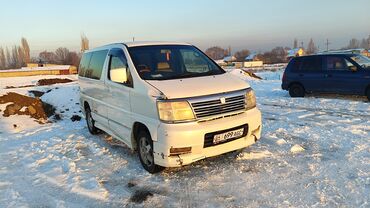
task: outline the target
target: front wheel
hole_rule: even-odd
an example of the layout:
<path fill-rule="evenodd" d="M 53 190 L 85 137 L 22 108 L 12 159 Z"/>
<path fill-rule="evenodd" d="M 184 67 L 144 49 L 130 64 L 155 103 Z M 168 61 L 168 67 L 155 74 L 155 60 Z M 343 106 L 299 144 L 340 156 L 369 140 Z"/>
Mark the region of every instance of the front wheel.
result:
<path fill-rule="evenodd" d="M 305 95 L 305 90 L 301 84 L 292 84 L 289 89 L 289 93 L 291 97 L 304 97 Z"/>
<path fill-rule="evenodd" d="M 91 111 L 89 107 L 88 106 L 85 110 L 86 121 L 88 128 L 89 132 L 94 135 L 95 135 L 99 133 L 99 129 L 95 127 L 95 121 L 92 117 Z"/>
<path fill-rule="evenodd" d="M 140 161 L 145 170 L 152 174 L 157 173 L 163 170 L 165 168 L 160 166 L 159 166 L 154 163 L 153 144 L 153 142 L 148 132 L 146 131 L 140 131 L 138 135 L 137 141 L 138 145 L 138 153 Z"/>

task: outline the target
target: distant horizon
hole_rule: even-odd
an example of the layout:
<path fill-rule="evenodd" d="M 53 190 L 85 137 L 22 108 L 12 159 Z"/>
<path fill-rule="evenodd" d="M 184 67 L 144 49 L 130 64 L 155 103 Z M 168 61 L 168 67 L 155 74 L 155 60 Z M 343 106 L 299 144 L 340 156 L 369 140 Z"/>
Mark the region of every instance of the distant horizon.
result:
<path fill-rule="evenodd" d="M 339 49 L 348 45 L 350 39 L 355 38 L 361 40 L 370 36 L 370 26 L 365 20 L 370 19 L 370 1 L 364 0 L 357 0 L 355 5 L 353 2 L 328 0 L 324 1 L 315 0 L 309 1 L 298 0 L 270 1 L 264 4 L 256 0 L 245 1 L 241 0 L 233 0 L 227 1 L 215 0 L 176 2 L 168 0 L 155 1 L 143 0 L 132 2 L 113 1 L 108 2 L 92 1 L 87 2 L 69 0 L 51 3 L 45 0 L 25 1 L 15 0 L 10 2 L 2 3 L 4 10 L 0 15 L 3 30 L 0 34 L 0 47 L 6 47 L 10 48 L 15 45 L 20 45 L 20 41 L 23 36 L 28 40 L 31 50 L 31 56 L 36 57 L 42 50 L 53 51 L 59 47 L 65 47 L 72 51 L 80 51 L 80 36 L 83 32 L 89 39 L 91 48 L 115 42 L 130 42 L 134 36 L 136 41 L 175 41 L 188 42 L 197 46 L 203 50 L 213 46 L 219 46 L 223 48 L 231 47 L 233 53 L 243 49 L 247 49 L 253 52 L 264 52 L 279 46 L 292 48 L 294 39 L 304 42 L 304 48 L 312 37 L 318 49 L 326 49 L 325 41 L 329 39 L 331 49 Z M 2 21 L 8 19 L 12 21 Z"/>

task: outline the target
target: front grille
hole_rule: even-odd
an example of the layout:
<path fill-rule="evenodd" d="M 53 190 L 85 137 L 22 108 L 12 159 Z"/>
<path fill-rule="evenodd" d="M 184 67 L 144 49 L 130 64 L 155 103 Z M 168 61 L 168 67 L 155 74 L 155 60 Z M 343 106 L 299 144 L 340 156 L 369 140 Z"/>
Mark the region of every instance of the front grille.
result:
<path fill-rule="evenodd" d="M 223 114 L 235 113 L 235 112 L 244 110 L 245 108 L 245 98 L 244 91 L 237 91 L 239 92 L 235 92 L 226 94 L 222 94 L 210 97 L 211 98 L 194 101 L 191 102 L 192 107 L 197 118 L 200 119 L 212 116 L 215 116 Z M 222 97 L 223 99 L 224 97 L 225 101 L 223 104 L 221 101 Z"/>
<path fill-rule="evenodd" d="M 204 144 L 203 147 L 205 148 L 214 146 L 222 144 L 236 140 L 246 136 L 248 133 L 248 124 L 246 124 L 244 125 L 235 127 L 230 129 L 224 130 L 219 131 L 205 134 L 204 140 Z M 215 135 L 238 129 L 241 129 L 239 128 L 244 128 L 244 131 L 242 136 L 233 138 L 222 142 L 220 143 L 214 144 L 213 141 Z"/>

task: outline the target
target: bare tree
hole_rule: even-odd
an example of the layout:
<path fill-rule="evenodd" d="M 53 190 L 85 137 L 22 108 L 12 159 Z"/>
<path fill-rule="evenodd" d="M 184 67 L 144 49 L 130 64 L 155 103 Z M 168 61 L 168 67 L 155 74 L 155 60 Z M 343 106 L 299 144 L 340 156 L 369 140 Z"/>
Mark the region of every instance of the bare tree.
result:
<path fill-rule="evenodd" d="M 228 55 L 228 50 L 226 49 L 221 48 L 221 47 L 216 46 L 214 47 L 208 48 L 205 52 L 209 57 L 215 60 L 223 59 L 224 57 Z"/>
<path fill-rule="evenodd" d="M 55 52 L 55 53 L 57 61 L 57 63 L 62 64 L 66 64 L 70 61 L 68 59 L 69 57 L 69 53 L 70 53 L 68 49 L 63 47 L 58 48 Z"/>
<path fill-rule="evenodd" d="M 56 57 L 55 53 L 46 51 L 42 51 L 44 52 L 39 53 L 39 59 L 41 59 L 41 61 L 49 63 L 56 63 L 57 58 Z"/>
<path fill-rule="evenodd" d="M 19 68 L 18 62 L 19 64 L 18 48 L 17 46 L 13 46 L 11 53 L 11 60 L 9 66 L 10 64 L 10 68 Z"/>
<path fill-rule="evenodd" d="M 271 64 L 280 63 L 284 63 L 288 60 L 286 60 L 287 53 L 284 47 L 276 47 L 270 51 L 268 51 L 262 54 L 258 54 L 257 56 L 260 61 L 261 59 L 264 63 Z"/>
<path fill-rule="evenodd" d="M 294 40 L 293 48 L 298 48 L 298 41 L 299 40 L 295 39 Z"/>
<path fill-rule="evenodd" d="M 78 54 L 75 52 L 71 52 L 67 55 L 69 56 L 68 60 L 69 62 L 65 64 L 72 65 L 78 67 L 80 62 L 80 58 L 79 54 Z"/>
<path fill-rule="evenodd" d="M 6 49 L 6 61 L 7 65 L 6 63 L 7 68 L 11 68 L 11 55 L 9 50 L 7 46 Z"/>
<path fill-rule="evenodd" d="M 5 55 L 4 50 L 1 46 L 0 49 L 0 70 L 6 69 L 6 59 Z"/>
<path fill-rule="evenodd" d="M 237 61 L 244 61 L 246 57 L 250 54 L 250 51 L 246 49 L 244 50 L 243 50 L 236 52 L 234 56 L 236 57 Z"/>
<path fill-rule="evenodd" d="M 368 43 L 366 39 L 364 37 L 361 42 L 361 43 L 360 47 L 366 49 L 368 48 Z"/>
<path fill-rule="evenodd" d="M 89 39 L 84 35 L 86 34 L 82 34 L 81 37 L 81 52 L 84 52 L 85 50 L 89 50 Z"/>
<path fill-rule="evenodd" d="M 309 42 L 307 48 L 307 52 L 306 50 L 307 54 L 313 54 L 317 52 L 317 48 L 314 43 L 313 39 L 311 38 Z"/>
<path fill-rule="evenodd" d="M 24 62 L 25 58 L 24 51 L 22 47 L 18 46 L 17 49 L 18 52 L 17 67 L 18 68 L 25 66 L 25 63 L 27 62 Z"/>
<path fill-rule="evenodd" d="M 30 49 L 27 39 L 22 37 L 21 42 L 23 53 L 24 57 L 23 62 L 25 63 L 29 63 L 31 58 L 30 57 Z"/>
<path fill-rule="evenodd" d="M 358 40 L 354 38 L 350 40 L 348 47 L 348 49 L 354 49 L 359 48 L 360 43 L 359 40 Z"/>

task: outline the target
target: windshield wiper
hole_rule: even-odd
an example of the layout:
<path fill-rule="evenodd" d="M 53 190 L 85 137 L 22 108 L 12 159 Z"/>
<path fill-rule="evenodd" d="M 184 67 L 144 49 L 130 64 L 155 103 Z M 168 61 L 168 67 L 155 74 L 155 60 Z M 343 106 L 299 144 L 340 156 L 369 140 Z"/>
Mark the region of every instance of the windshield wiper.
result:
<path fill-rule="evenodd" d="M 195 73 L 189 72 L 182 74 L 178 74 L 167 76 L 150 79 L 153 80 L 166 80 L 175 79 L 188 78 L 204 76 L 211 75 L 215 75 L 222 74 L 217 71 L 215 71 L 211 70 L 213 71 L 209 71 L 202 73 Z"/>

